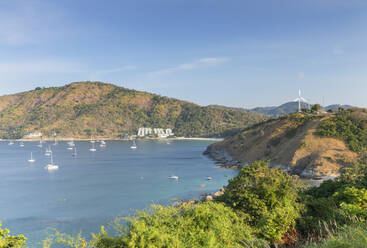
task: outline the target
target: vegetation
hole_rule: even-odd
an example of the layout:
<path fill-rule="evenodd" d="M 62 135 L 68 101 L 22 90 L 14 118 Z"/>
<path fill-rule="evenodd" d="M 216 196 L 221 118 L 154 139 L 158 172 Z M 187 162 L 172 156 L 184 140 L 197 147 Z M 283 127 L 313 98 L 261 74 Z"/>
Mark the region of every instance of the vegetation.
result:
<path fill-rule="evenodd" d="M 342 112 L 338 114 L 334 117 L 328 119 L 323 122 L 318 131 L 320 136 L 340 138 L 345 141 L 348 146 L 351 150 L 356 152 L 360 152 L 367 148 L 367 109 L 351 109 Z"/>
<path fill-rule="evenodd" d="M 305 248 L 350 248 L 361 248 L 366 247 L 367 241 L 367 225 L 365 223 L 339 228 L 341 230 L 334 231 L 330 231 L 327 239 L 320 242 L 315 243 L 305 246 Z"/>
<path fill-rule="evenodd" d="M 26 243 L 26 238 L 22 235 L 10 235 L 10 231 L 7 229 L 3 229 L 1 228 L 2 224 L 0 221 L 0 248 L 18 248 L 23 247 Z"/>
<path fill-rule="evenodd" d="M 0 137 L 11 139 L 21 138 L 26 134 L 32 132 L 40 132 L 49 137 L 55 132 L 60 136 L 67 137 L 71 136 L 83 138 L 88 138 L 92 135 L 114 138 L 129 133 L 136 133 L 139 127 L 151 127 L 170 128 L 179 136 L 197 137 L 202 136 L 224 136 L 265 119 L 263 115 L 231 108 L 213 107 L 204 107 L 191 103 L 157 95 L 128 89 L 109 84 L 97 82 L 77 82 L 62 87 L 38 88 L 32 91 L 0 97 Z"/>
<path fill-rule="evenodd" d="M 53 244 L 62 244 L 68 247 L 78 248 L 87 247 L 109 248 L 130 247 L 137 247 L 142 248 L 147 247 L 166 248 L 181 247 L 185 248 L 198 247 L 240 247 L 246 245 L 256 245 L 256 247 L 262 247 L 265 243 L 255 238 L 252 228 L 245 224 L 244 220 L 230 208 L 221 203 L 208 202 L 197 205 L 185 204 L 178 206 L 171 206 L 165 207 L 157 205 L 153 205 L 151 209 L 137 213 L 135 217 L 129 218 L 116 218 L 113 224 L 117 236 L 110 236 L 103 226 L 100 233 L 93 236 L 93 240 L 88 243 L 85 239 L 80 236 L 74 238 L 70 236 L 56 232 L 50 236 L 44 243 L 44 248 L 49 247 Z M 122 225 L 121 220 L 127 221 L 127 225 Z"/>
<path fill-rule="evenodd" d="M 259 236 L 273 242 L 277 242 L 281 240 L 284 234 L 291 230 L 294 227 L 296 220 L 300 215 L 300 211 L 301 207 L 298 200 L 298 192 L 301 186 L 297 181 L 295 177 L 289 175 L 285 172 L 276 168 L 269 169 L 269 163 L 262 161 L 253 163 L 249 166 L 242 167 L 238 176 L 230 180 L 228 185 L 225 189 L 225 194 L 220 199 L 233 208 L 242 212 L 248 222 L 258 230 Z"/>
<path fill-rule="evenodd" d="M 314 104 L 311 108 L 311 112 L 317 112 L 321 109 L 321 105 L 319 104 Z"/>

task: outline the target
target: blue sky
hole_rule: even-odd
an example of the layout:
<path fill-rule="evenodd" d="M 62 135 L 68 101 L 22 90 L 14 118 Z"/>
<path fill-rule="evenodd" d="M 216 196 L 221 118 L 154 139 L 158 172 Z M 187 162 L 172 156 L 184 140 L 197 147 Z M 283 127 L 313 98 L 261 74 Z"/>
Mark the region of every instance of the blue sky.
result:
<path fill-rule="evenodd" d="M 325 104 L 344 103 L 367 107 L 367 0 L 228 0 L 224 1 L 208 0 L 135 0 L 128 1 L 68 0 L 53 1 L 29 0 L 2 0 L 0 4 L 0 95 L 33 89 L 38 86 L 60 86 L 74 81 L 97 80 L 139 90 L 147 91 L 194 102 L 202 105 L 217 104 L 250 108 L 257 106 L 277 105 L 296 98 L 300 87 L 304 97 L 314 103 L 325 99 Z"/>

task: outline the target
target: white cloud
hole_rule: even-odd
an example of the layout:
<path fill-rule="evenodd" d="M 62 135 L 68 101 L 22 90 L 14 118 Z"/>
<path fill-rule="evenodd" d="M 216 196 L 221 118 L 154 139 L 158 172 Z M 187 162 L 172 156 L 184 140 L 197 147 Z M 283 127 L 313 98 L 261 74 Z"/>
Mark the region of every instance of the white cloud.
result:
<path fill-rule="evenodd" d="M 148 76 L 152 77 L 166 75 L 174 72 L 179 71 L 191 70 L 206 66 L 211 66 L 220 64 L 225 62 L 228 61 L 228 58 L 218 57 L 210 57 L 206 58 L 203 58 L 195 60 L 193 62 L 181 64 L 175 67 L 168 68 L 155 71 L 148 73 Z"/>

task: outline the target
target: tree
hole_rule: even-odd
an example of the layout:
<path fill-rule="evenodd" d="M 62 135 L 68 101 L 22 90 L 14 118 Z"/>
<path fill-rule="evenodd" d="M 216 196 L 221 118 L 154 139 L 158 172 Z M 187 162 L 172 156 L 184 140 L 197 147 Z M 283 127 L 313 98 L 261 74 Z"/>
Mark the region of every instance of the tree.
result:
<path fill-rule="evenodd" d="M 142 248 L 147 247 L 166 248 L 183 247 L 181 248 L 202 247 L 220 248 L 225 247 L 241 247 L 245 243 L 249 243 L 253 245 L 252 247 L 262 247 L 262 242 L 254 238 L 252 228 L 246 225 L 242 219 L 230 208 L 221 203 L 211 202 L 196 204 L 184 204 L 178 207 L 174 206 L 163 207 L 159 205 L 155 205 L 148 211 L 137 212 L 136 217 L 131 218 L 127 218 L 128 226 L 125 227 L 120 224 L 120 219 L 116 219 L 113 225 L 119 235 L 114 237 L 109 235 L 102 226 L 99 235 L 93 235 L 93 247 L 103 248 L 122 247 L 137 247 Z"/>
<path fill-rule="evenodd" d="M 26 245 L 26 238 L 22 235 L 10 235 L 10 231 L 7 229 L 1 229 L 2 224 L 0 221 L 0 248 L 20 248 Z"/>
<path fill-rule="evenodd" d="M 319 104 L 314 104 L 311 109 L 312 112 L 317 112 L 315 113 L 319 112 L 320 108 L 321 110 L 321 105 Z"/>
<path fill-rule="evenodd" d="M 251 164 L 252 165 L 242 167 L 238 176 L 230 180 L 228 185 L 225 189 L 225 194 L 219 199 L 235 209 L 239 210 L 247 221 L 251 225 L 258 229 L 260 236 L 274 242 L 280 241 L 285 233 L 291 229 L 295 224 L 296 219 L 300 216 L 300 205 L 298 202 L 298 191 L 301 187 L 301 185 L 294 176 L 290 176 L 285 172 L 277 168 L 269 168 L 269 162 L 259 161 Z"/>

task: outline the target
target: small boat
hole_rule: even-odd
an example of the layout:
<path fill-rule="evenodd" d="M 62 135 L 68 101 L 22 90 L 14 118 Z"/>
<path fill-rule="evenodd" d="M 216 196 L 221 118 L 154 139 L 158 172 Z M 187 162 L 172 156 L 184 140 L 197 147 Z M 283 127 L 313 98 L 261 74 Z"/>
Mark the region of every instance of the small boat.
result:
<path fill-rule="evenodd" d="M 73 140 L 72 138 L 68 143 L 67 143 L 69 147 L 74 147 L 75 145 L 74 141 Z"/>
<path fill-rule="evenodd" d="M 133 149 L 137 149 L 137 146 L 135 140 L 133 140 L 133 145 L 129 148 Z"/>
<path fill-rule="evenodd" d="M 22 147 L 24 147 L 24 143 L 22 142 L 20 142 L 19 146 Z"/>
<path fill-rule="evenodd" d="M 206 187 L 206 185 L 200 185 L 200 187 Z"/>
<path fill-rule="evenodd" d="M 14 142 L 13 141 L 9 141 L 8 145 L 10 146 L 14 145 Z"/>
<path fill-rule="evenodd" d="M 52 145 L 56 146 L 58 143 L 56 137 L 56 135 L 54 139 L 54 144 Z"/>
<path fill-rule="evenodd" d="M 35 162 L 35 158 L 34 160 L 33 155 L 31 151 L 31 158 L 27 161 L 31 163 Z"/>
<path fill-rule="evenodd" d="M 76 157 L 77 156 L 76 147 L 74 147 L 74 151 L 72 155 L 74 157 Z"/>
<path fill-rule="evenodd" d="M 177 176 L 173 175 L 169 177 L 169 179 L 173 179 L 178 180 L 180 178 Z"/>
<path fill-rule="evenodd" d="M 95 143 L 95 141 L 91 135 L 90 142 L 91 143 Z"/>
<path fill-rule="evenodd" d="M 90 151 L 95 152 L 96 150 L 95 145 L 94 144 L 96 143 L 92 143 L 92 148 L 89 149 Z"/>
<path fill-rule="evenodd" d="M 59 168 L 59 166 L 55 164 L 54 165 L 53 159 L 53 155 L 51 151 L 51 159 L 50 164 L 46 165 L 47 166 L 43 167 L 49 171 L 51 171 L 58 170 Z"/>
<path fill-rule="evenodd" d="M 106 142 L 102 140 L 100 143 L 100 147 L 106 147 Z"/>
<path fill-rule="evenodd" d="M 208 176 L 207 179 L 209 181 L 213 179 L 213 178 Z"/>
<path fill-rule="evenodd" d="M 39 144 L 37 146 L 41 148 L 42 148 L 43 144 L 42 139 L 41 139 Z"/>

